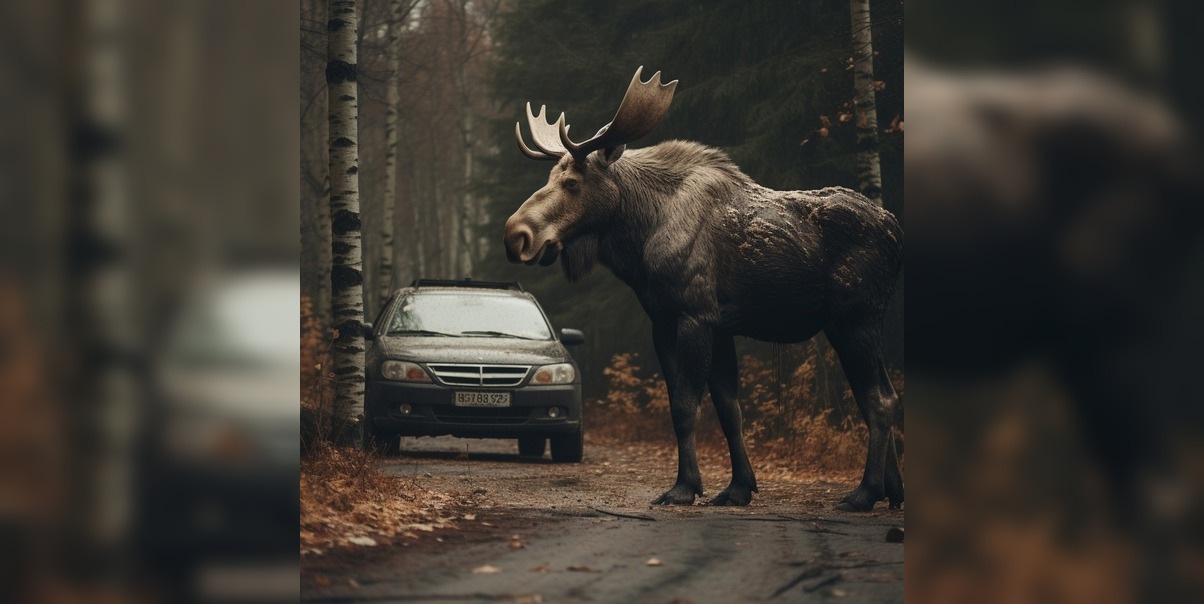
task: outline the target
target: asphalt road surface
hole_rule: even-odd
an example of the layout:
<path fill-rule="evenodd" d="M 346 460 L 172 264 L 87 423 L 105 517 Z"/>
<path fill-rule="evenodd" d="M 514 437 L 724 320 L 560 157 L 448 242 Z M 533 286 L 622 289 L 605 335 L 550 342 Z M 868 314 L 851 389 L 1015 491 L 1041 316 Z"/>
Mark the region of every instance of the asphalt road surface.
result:
<path fill-rule="evenodd" d="M 481 502 L 453 529 L 422 534 L 418 540 L 341 555 L 307 556 L 303 559 L 302 596 L 306 602 L 644 602 L 656 603 L 799 602 L 821 601 L 890 603 L 903 601 L 903 544 L 886 540 L 887 532 L 905 522 L 903 512 L 886 510 L 883 502 L 873 513 L 841 513 L 831 509 L 856 480 L 801 478 L 788 474 L 759 474 L 760 491 L 748 507 L 652 506 L 648 503 L 672 484 L 676 465 L 670 449 L 588 444 L 583 464 L 560 464 L 518 457 L 515 442 L 444 438 L 405 439 L 401 456 L 380 461 L 381 469 L 391 474 L 417 480 L 426 487 L 468 494 Z M 703 456 L 703 471 L 708 497 L 721 490 L 728 480 L 725 455 Z"/>

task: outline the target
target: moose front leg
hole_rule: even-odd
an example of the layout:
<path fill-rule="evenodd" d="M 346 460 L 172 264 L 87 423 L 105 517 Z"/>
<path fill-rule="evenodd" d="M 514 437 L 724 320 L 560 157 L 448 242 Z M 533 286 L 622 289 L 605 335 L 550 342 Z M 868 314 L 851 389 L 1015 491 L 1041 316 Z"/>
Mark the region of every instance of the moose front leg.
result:
<path fill-rule="evenodd" d="M 739 377 L 734 338 L 730 335 L 724 334 L 715 337 L 709 386 L 716 412 L 729 447 L 732 471 L 732 479 L 728 487 L 710 501 L 710 505 L 739 506 L 748 505 L 751 501 L 752 493 L 757 491 L 755 476 L 750 463 L 742 432 L 742 416 L 737 397 Z"/>
<path fill-rule="evenodd" d="M 651 503 L 656 504 L 690 505 L 703 493 L 701 477 L 696 454 L 695 433 L 701 399 L 709 371 L 713 335 L 695 320 L 686 317 L 675 324 L 654 326 L 654 342 L 668 389 L 672 419 L 678 447 L 678 472 L 674 486 Z"/>

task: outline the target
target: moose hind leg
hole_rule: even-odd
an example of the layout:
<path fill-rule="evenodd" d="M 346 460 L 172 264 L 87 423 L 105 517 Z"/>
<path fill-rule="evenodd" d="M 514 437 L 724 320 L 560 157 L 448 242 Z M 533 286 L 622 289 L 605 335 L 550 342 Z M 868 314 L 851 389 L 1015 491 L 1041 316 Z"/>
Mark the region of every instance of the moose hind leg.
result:
<path fill-rule="evenodd" d="M 855 490 L 842 499 L 836 508 L 842 511 L 870 511 L 876 502 L 889 497 L 891 506 L 896 507 L 903 502 L 903 485 L 892 435 L 892 428 L 898 400 L 881 357 L 880 342 L 880 320 L 872 320 L 850 325 L 840 324 L 829 326 L 825 331 L 838 354 L 841 364 L 869 433 L 866 464 L 861 482 Z"/>
<path fill-rule="evenodd" d="M 718 418 L 728 444 L 732 470 L 732 480 L 726 488 L 710 501 L 710 505 L 737 506 L 749 505 L 753 493 L 757 491 L 755 476 L 749 459 L 742 432 L 742 417 L 737 398 L 738 378 L 738 365 L 733 337 L 729 335 L 717 336 L 713 352 L 709 387 Z"/>

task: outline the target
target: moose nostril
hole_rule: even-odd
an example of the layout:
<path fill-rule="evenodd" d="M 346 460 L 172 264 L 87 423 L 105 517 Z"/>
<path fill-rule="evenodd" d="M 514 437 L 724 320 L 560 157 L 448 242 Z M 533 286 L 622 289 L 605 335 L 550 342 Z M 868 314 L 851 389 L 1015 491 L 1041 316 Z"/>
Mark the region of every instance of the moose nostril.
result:
<path fill-rule="evenodd" d="M 513 223 L 508 223 L 504 240 L 508 256 L 511 261 L 518 261 L 522 255 L 529 247 L 534 237 L 530 229 L 524 225 Z"/>

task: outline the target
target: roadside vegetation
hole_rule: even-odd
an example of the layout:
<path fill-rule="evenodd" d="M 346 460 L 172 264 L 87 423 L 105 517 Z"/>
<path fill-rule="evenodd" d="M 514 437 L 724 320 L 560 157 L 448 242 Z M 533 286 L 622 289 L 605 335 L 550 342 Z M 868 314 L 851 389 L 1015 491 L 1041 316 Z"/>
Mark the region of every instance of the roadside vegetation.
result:
<path fill-rule="evenodd" d="M 334 445 L 331 437 L 337 432 L 333 423 L 333 376 L 330 363 L 331 334 L 326 332 L 315 317 L 311 300 L 303 295 L 301 306 L 301 378 L 300 547 L 302 554 L 323 554 L 333 548 L 379 545 L 399 537 L 418 538 L 418 534 L 454 526 L 457 494 L 431 491 L 412 481 L 386 475 L 375 466 L 374 453 Z"/>

